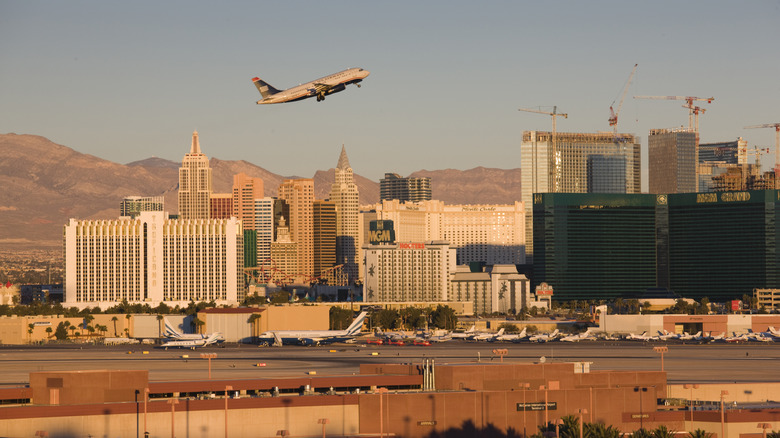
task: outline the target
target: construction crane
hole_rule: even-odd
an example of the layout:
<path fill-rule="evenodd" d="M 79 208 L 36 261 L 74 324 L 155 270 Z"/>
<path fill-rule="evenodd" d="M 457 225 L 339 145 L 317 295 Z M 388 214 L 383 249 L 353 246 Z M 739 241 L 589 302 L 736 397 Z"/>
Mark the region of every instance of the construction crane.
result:
<path fill-rule="evenodd" d="M 626 83 L 617 108 L 617 112 L 613 110 L 614 100 L 610 107 L 609 126 L 613 126 L 615 137 L 617 137 L 617 130 L 618 116 L 622 107 L 623 103 L 631 82 L 636 71 L 638 64 L 635 64 L 632 70 Z"/>
<path fill-rule="evenodd" d="M 518 111 L 522 111 L 548 115 L 552 117 L 551 150 L 549 157 L 549 162 L 555 159 L 557 150 L 556 141 L 556 120 L 557 116 L 563 116 L 564 118 L 568 118 L 567 113 L 557 113 L 557 106 L 553 106 L 553 111 L 549 112 L 533 109 L 519 108 Z M 553 191 L 557 191 L 558 183 L 555 178 L 554 166 L 548 165 L 550 178 L 548 184 L 553 182 Z"/>
<path fill-rule="evenodd" d="M 687 104 L 682 107 L 689 109 L 689 129 L 693 129 L 693 116 L 696 116 L 696 132 L 698 132 L 698 116 L 699 112 L 704 112 L 705 110 L 693 104 L 694 101 L 705 101 L 708 103 L 714 102 L 714 97 L 704 98 L 685 96 L 634 96 L 635 99 L 645 99 L 668 100 L 685 100 Z"/>
<path fill-rule="evenodd" d="M 768 124 L 765 124 L 749 126 L 744 127 L 744 129 L 765 128 L 775 128 L 776 134 L 776 140 L 775 144 L 776 148 L 776 157 L 774 171 L 776 175 L 780 172 L 780 123 L 772 123 Z"/>
<path fill-rule="evenodd" d="M 757 173 L 760 168 L 760 156 L 766 153 L 767 155 L 770 151 L 770 148 L 761 148 L 754 146 L 752 150 L 747 148 L 739 148 L 738 150 L 740 154 L 745 154 L 745 158 L 742 164 L 742 176 L 743 190 L 748 188 L 746 182 L 747 180 L 748 156 L 755 156 L 756 161 L 755 164 Z"/>

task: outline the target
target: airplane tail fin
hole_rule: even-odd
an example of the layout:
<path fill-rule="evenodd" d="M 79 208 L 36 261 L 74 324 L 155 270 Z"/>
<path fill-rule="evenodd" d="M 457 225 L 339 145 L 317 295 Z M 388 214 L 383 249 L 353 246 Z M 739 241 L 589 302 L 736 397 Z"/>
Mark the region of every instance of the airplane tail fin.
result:
<path fill-rule="evenodd" d="M 263 99 L 280 92 L 272 86 L 256 76 L 253 81 L 258 90 L 261 94 Z"/>
<path fill-rule="evenodd" d="M 502 336 L 504 333 L 505 329 L 503 328 L 501 328 L 496 335 L 497 336 Z"/>
<path fill-rule="evenodd" d="M 354 335 L 360 332 L 363 325 L 363 323 L 368 313 L 364 311 L 360 313 L 357 317 L 352 323 L 346 330 L 349 335 Z"/>
<path fill-rule="evenodd" d="M 181 333 L 175 329 L 171 323 L 166 319 L 168 318 L 164 318 L 165 332 L 165 336 L 169 338 L 182 338 L 182 333 Z"/>

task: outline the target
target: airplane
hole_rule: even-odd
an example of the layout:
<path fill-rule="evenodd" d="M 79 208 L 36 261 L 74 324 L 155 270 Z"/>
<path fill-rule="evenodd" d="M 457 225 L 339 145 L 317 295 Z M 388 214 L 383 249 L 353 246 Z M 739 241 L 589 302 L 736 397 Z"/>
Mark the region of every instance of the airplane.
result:
<path fill-rule="evenodd" d="M 170 340 L 160 345 L 167 350 L 168 347 L 175 348 L 187 348 L 194 349 L 198 347 L 203 347 L 214 344 L 220 341 L 223 336 L 219 333 L 213 333 L 208 337 L 204 339 L 175 340 Z"/>
<path fill-rule="evenodd" d="M 348 84 L 355 84 L 360 87 L 360 82 L 371 73 L 363 68 L 351 68 L 310 82 L 284 90 L 279 90 L 257 77 L 252 79 L 255 85 L 263 98 L 256 104 L 269 104 L 291 102 L 300 100 L 315 96 L 318 102 L 324 100 L 326 95 L 332 94 L 344 90 Z"/>
<path fill-rule="evenodd" d="M 202 340 L 210 338 L 213 335 L 217 335 L 217 340 L 220 341 L 224 340 L 223 336 L 220 332 L 216 332 L 212 334 L 186 334 L 182 333 L 175 329 L 171 323 L 164 317 L 165 333 L 164 337 L 168 340 Z"/>
<path fill-rule="evenodd" d="M 454 332 L 450 334 L 451 338 L 456 339 L 466 339 L 471 337 L 474 336 L 475 332 L 476 332 L 475 325 L 472 325 L 469 329 L 464 332 Z"/>
<path fill-rule="evenodd" d="M 769 327 L 768 328 L 768 334 L 772 336 L 772 337 L 776 339 L 780 339 L 780 330 L 777 330 L 775 327 L 771 326 Z"/>
<path fill-rule="evenodd" d="M 580 333 L 562 337 L 559 340 L 563 342 L 578 342 L 582 340 L 592 340 L 596 338 L 592 336 L 592 332 L 591 333 L 590 329 Z"/>
<path fill-rule="evenodd" d="M 679 335 L 675 333 L 671 333 L 665 330 L 663 330 L 663 332 L 659 331 L 658 333 L 659 333 L 657 337 L 659 340 L 667 341 L 668 340 L 678 339 Z"/>
<path fill-rule="evenodd" d="M 498 336 L 494 339 L 495 341 L 514 342 L 518 342 L 527 337 L 527 328 L 524 327 L 520 333 L 511 334 L 513 333 L 508 334 L 504 334 L 500 336 Z"/>
<path fill-rule="evenodd" d="M 264 332 L 258 337 L 270 343 L 272 340 L 274 345 L 292 344 L 319 345 L 323 343 L 342 342 L 354 339 L 360 332 L 368 312 L 362 311 L 346 330 L 277 330 Z"/>
<path fill-rule="evenodd" d="M 560 334 L 559 330 L 557 329 L 550 333 L 543 333 L 539 334 L 529 337 L 529 341 L 534 342 L 540 342 L 540 343 L 552 341 L 556 339 Z"/>
<path fill-rule="evenodd" d="M 492 341 L 496 339 L 497 337 L 502 336 L 504 332 L 504 328 L 500 328 L 498 332 L 494 333 L 480 333 L 475 335 L 468 339 L 471 339 L 469 340 L 482 341 Z"/>
<path fill-rule="evenodd" d="M 683 341 L 696 340 L 700 340 L 701 338 L 702 332 L 700 331 L 695 334 L 691 335 L 686 332 L 679 336 L 677 339 Z"/>
<path fill-rule="evenodd" d="M 633 333 L 629 334 L 626 338 L 628 340 L 637 340 L 644 341 L 657 340 L 658 338 L 653 336 L 649 336 L 645 330 L 643 333 L 638 335 Z"/>

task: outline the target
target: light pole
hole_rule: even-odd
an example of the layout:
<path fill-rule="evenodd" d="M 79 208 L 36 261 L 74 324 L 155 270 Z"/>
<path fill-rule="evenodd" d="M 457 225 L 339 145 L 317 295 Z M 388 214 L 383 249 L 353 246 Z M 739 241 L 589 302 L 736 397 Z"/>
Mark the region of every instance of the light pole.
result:
<path fill-rule="evenodd" d="M 724 395 L 728 395 L 728 391 L 724 390 L 720 390 L 720 397 L 721 419 L 721 438 L 726 438 L 725 431 L 725 425 L 724 404 Z"/>
<path fill-rule="evenodd" d="M 762 438 L 766 438 L 767 434 L 767 429 L 771 429 L 772 427 L 773 426 L 769 423 L 758 423 L 756 427 L 762 429 Z"/>
<path fill-rule="evenodd" d="M 664 369 L 664 354 L 669 351 L 667 346 L 655 346 L 657 347 L 653 347 L 653 349 L 656 353 L 660 353 L 661 357 L 661 370 L 663 373 Z"/>
<path fill-rule="evenodd" d="M 636 392 L 639 394 L 640 410 L 640 429 L 644 431 L 643 424 L 643 417 L 644 417 L 643 413 L 642 392 L 647 392 L 648 388 L 646 387 L 634 387 L 634 392 Z"/>
<path fill-rule="evenodd" d="M 147 405 L 150 391 L 148 387 L 147 387 L 145 388 L 144 389 L 144 436 L 146 437 L 148 436 L 147 421 Z"/>
<path fill-rule="evenodd" d="M 229 437 L 228 436 L 228 407 L 229 391 L 233 391 L 233 387 L 229 385 L 226 385 L 225 390 L 225 438 Z"/>
<path fill-rule="evenodd" d="M 208 359 L 208 378 L 210 381 L 211 377 L 211 359 L 215 359 L 217 357 L 217 353 L 202 353 L 201 352 L 200 357 L 204 359 Z"/>
<path fill-rule="evenodd" d="M 544 390 L 545 394 L 545 403 L 544 410 L 545 420 L 544 424 L 545 426 L 545 430 L 549 430 L 548 427 L 549 427 L 548 412 L 548 386 L 550 385 L 540 385 L 539 389 Z"/>
<path fill-rule="evenodd" d="M 380 394 L 379 395 L 380 407 L 380 438 L 384 437 L 384 422 L 383 399 L 383 394 L 385 394 L 389 391 L 385 387 L 381 387 L 376 389 L 376 393 Z"/>
<path fill-rule="evenodd" d="M 530 383 L 520 383 L 519 385 L 522 390 L 523 394 L 523 437 L 525 438 L 526 436 L 526 412 L 527 408 L 526 403 L 526 392 L 530 387 Z"/>
<path fill-rule="evenodd" d="M 693 389 L 697 389 L 699 388 L 699 384 L 685 384 L 684 383 L 683 388 L 692 390 L 690 392 L 691 394 L 689 399 L 690 421 L 690 429 L 692 433 L 694 430 L 693 403 Z"/>
<path fill-rule="evenodd" d="M 563 421 L 562 419 L 557 419 L 554 421 L 555 427 L 555 434 L 556 438 L 559 437 L 559 426 L 565 423 Z"/>
<path fill-rule="evenodd" d="M 585 409 L 580 409 L 578 410 L 579 416 L 579 438 L 583 438 L 583 414 L 587 414 L 589 410 Z"/>
<path fill-rule="evenodd" d="M 175 405 L 179 403 L 178 399 L 172 398 L 174 399 L 169 399 L 168 402 L 171 406 L 172 410 L 171 409 L 172 414 L 171 427 L 171 438 L 175 438 Z"/>
<path fill-rule="evenodd" d="M 324 438 L 326 437 L 326 433 L 325 428 L 326 430 L 326 425 L 329 424 L 329 419 L 327 418 L 322 418 L 318 419 L 318 424 L 322 424 L 322 437 Z"/>

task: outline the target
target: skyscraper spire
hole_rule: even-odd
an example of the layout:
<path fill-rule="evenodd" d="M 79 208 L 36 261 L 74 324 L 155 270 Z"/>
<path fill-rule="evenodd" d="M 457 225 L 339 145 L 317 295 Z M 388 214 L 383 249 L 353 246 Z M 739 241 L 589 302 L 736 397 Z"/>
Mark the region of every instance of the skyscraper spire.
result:
<path fill-rule="evenodd" d="M 342 145 L 342 150 L 338 161 L 337 168 L 343 170 L 347 169 L 351 167 L 346 153 L 345 147 L 346 146 Z"/>
<path fill-rule="evenodd" d="M 192 142 L 190 154 L 201 154 L 200 146 L 199 145 L 198 132 L 194 130 L 192 138 Z"/>

